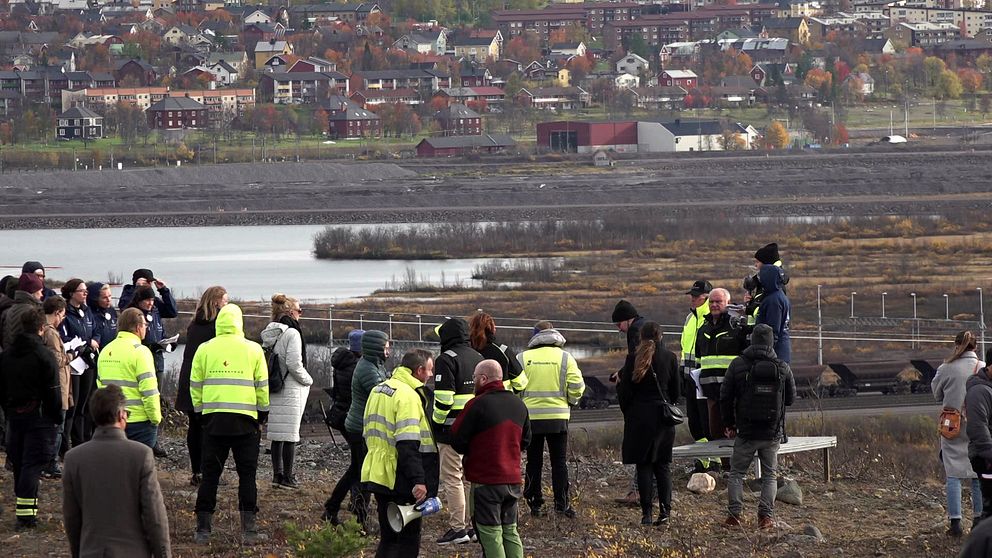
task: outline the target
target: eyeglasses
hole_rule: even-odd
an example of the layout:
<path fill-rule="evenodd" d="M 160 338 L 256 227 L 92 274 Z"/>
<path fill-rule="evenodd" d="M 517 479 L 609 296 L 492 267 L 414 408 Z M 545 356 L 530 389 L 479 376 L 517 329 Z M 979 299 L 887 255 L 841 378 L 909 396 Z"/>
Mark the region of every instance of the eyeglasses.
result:
<path fill-rule="evenodd" d="M 79 293 L 84 293 L 88 292 L 88 289 L 84 288 L 82 288 L 74 291 L 74 292 Z"/>

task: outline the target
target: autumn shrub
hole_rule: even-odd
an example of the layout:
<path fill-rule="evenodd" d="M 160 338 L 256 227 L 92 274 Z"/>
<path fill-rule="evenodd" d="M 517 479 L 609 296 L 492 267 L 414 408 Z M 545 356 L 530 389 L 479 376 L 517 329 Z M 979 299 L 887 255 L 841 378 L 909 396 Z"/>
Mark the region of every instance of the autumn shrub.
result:
<path fill-rule="evenodd" d="M 353 519 L 336 527 L 328 523 L 316 528 L 302 528 L 291 522 L 285 525 L 287 540 L 295 551 L 295 555 L 299 558 L 307 558 L 344 557 L 357 555 L 368 544 L 368 540 L 363 536 L 361 526 Z"/>

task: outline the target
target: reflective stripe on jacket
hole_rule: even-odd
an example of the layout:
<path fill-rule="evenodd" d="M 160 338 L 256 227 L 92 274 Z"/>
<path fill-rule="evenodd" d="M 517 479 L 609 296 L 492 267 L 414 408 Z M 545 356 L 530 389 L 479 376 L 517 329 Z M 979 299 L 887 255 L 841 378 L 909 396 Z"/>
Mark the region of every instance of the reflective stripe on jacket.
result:
<path fill-rule="evenodd" d="M 150 422 L 155 425 L 161 422 L 162 416 L 159 390 L 155 373 L 154 359 L 150 350 L 141 343 L 141 339 L 133 333 L 121 330 L 114 341 L 105 346 L 99 355 L 97 369 L 97 384 L 100 388 L 110 385 L 116 385 L 120 387 L 126 399 L 126 408 L 129 413 L 127 423 Z"/>
<path fill-rule="evenodd" d="M 687 374 L 689 370 L 696 368 L 695 348 L 698 331 L 705 321 L 705 316 L 709 315 L 709 307 L 706 301 L 700 306 L 692 310 L 688 313 L 682 330 L 680 342 L 683 371 Z"/>
<path fill-rule="evenodd" d="M 206 414 L 221 412 L 247 415 L 254 419 L 258 419 L 258 412 L 267 412 L 269 408 L 268 371 L 263 351 L 260 345 L 244 338 L 242 310 L 232 303 L 221 308 L 216 321 L 216 337 L 204 343 L 196 350 L 191 371 L 190 392 L 194 411 Z"/>
<path fill-rule="evenodd" d="M 396 486 L 398 459 L 397 443 L 414 442 L 418 444 L 420 453 L 436 453 L 437 451 L 418 390 L 423 388 L 423 383 L 416 379 L 408 368 L 398 367 L 394 370 L 391 378 L 375 386 L 369 396 L 365 409 L 363 435 L 369 450 L 362 464 L 361 481 L 378 484 L 391 490 Z"/>
<path fill-rule="evenodd" d="M 518 357 L 528 378 L 528 383 L 521 396 L 528 409 L 532 421 L 537 420 L 570 419 L 570 406 L 577 404 L 586 388 L 579 368 L 574 358 L 567 352 L 557 346 L 542 346 L 522 352 Z"/>

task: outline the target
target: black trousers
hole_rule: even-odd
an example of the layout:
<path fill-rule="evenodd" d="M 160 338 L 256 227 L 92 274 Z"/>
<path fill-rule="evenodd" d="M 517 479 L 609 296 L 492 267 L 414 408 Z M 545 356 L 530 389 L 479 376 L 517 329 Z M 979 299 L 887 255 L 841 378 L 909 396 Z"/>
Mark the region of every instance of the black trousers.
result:
<path fill-rule="evenodd" d="M 375 558 L 415 558 L 419 555 L 422 525 L 422 519 L 418 518 L 408 523 L 400 533 L 395 533 L 389 525 L 388 510 L 389 503 L 394 502 L 401 505 L 407 505 L 415 503 L 411 496 L 388 496 L 376 493 L 377 512 L 380 529 L 380 540 L 376 551 Z"/>
<path fill-rule="evenodd" d="M 191 472 L 194 474 L 201 474 L 203 443 L 203 435 L 202 414 L 187 411 L 186 414 L 189 420 L 189 426 L 187 431 L 186 440 L 191 466 Z"/>
<path fill-rule="evenodd" d="M 709 439 L 709 428 L 708 407 L 705 399 L 697 399 L 695 383 L 691 378 L 686 378 L 683 383 L 683 392 L 686 402 L 687 420 L 690 433 L 694 440 L 699 440 L 705 438 Z"/>
<path fill-rule="evenodd" d="M 343 433 L 348 445 L 350 453 L 350 461 L 349 466 L 335 486 L 324 506 L 328 516 L 333 516 L 338 513 L 346 495 L 350 493 L 357 521 L 361 524 L 365 523 L 370 495 L 367 491 L 362 490 L 360 485 L 361 467 L 367 453 L 367 446 L 361 433 L 354 433 L 345 429 Z"/>
<path fill-rule="evenodd" d="M 51 420 L 36 413 L 28 415 L 9 414 L 7 454 L 13 469 L 17 520 L 23 522 L 35 522 L 38 512 L 38 502 L 39 480 L 42 472 L 49 464 L 54 456 L 57 431 Z"/>
<path fill-rule="evenodd" d="M 671 508 L 672 480 L 670 467 L 672 459 L 672 449 L 675 438 L 675 427 L 664 428 L 659 441 L 660 446 L 657 450 L 657 457 L 653 462 L 636 465 L 636 472 L 640 503 L 643 515 L 649 515 L 652 510 L 652 502 L 655 482 L 657 481 L 660 515 L 666 517 L 670 516 Z"/>
<path fill-rule="evenodd" d="M 550 434 L 533 434 L 531 443 L 527 450 L 527 460 L 525 480 L 524 496 L 532 510 L 539 508 L 544 504 L 542 489 L 543 451 L 546 442 L 550 457 L 552 473 L 552 484 L 555 510 L 562 511 L 570 508 L 569 499 L 569 480 L 566 459 L 568 436 L 567 432 Z"/>
<path fill-rule="evenodd" d="M 68 411 L 66 423 L 66 434 L 71 440 L 71 446 L 75 447 L 89 440 L 92 436 L 94 426 L 88 412 L 88 399 L 96 387 L 96 368 L 90 367 L 85 370 L 83 374 L 71 376 L 71 385 L 74 403 L 74 407 Z M 71 422 L 69 417 L 71 413 Z"/>
<path fill-rule="evenodd" d="M 978 476 L 982 490 L 983 510 L 981 517 L 983 521 L 987 518 L 992 517 L 992 478 L 986 478 L 986 476 L 992 477 L 992 465 L 984 459 L 980 457 L 972 457 L 970 461 L 973 469 Z"/>
<path fill-rule="evenodd" d="M 198 490 L 195 511 L 214 513 L 216 506 L 216 496 L 219 480 L 229 453 L 233 454 L 239 481 L 238 494 L 240 511 L 257 512 L 257 497 L 256 476 L 258 464 L 260 432 L 236 436 L 215 436 L 205 433 L 203 441 L 202 479 Z"/>

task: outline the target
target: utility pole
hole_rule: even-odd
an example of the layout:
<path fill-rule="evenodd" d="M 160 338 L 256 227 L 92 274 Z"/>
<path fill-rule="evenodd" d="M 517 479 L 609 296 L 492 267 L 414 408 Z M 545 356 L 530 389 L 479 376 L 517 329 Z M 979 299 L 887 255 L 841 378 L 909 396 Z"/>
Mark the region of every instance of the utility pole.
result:
<path fill-rule="evenodd" d="M 821 285 L 817 285 L 817 308 L 818 330 L 818 350 L 817 361 L 818 365 L 822 365 L 823 361 L 822 317 L 821 300 Z"/>
<path fill-rule="evenodd" d="M 979 318 L 980 322 L 979 327 L 980 331 L 981 353 L 983 356 L 986 350 L 985 341 L 985 333 L 986 329 L 984 315 L 983 293 L 982 288 L 978 287 L 977 290 L 979 294 L 980 308 L 980 313 Z"/>

